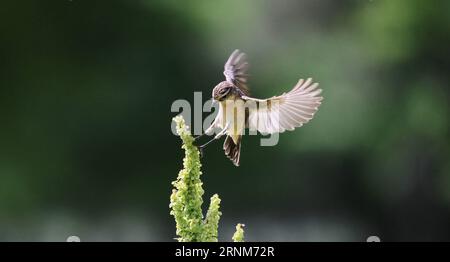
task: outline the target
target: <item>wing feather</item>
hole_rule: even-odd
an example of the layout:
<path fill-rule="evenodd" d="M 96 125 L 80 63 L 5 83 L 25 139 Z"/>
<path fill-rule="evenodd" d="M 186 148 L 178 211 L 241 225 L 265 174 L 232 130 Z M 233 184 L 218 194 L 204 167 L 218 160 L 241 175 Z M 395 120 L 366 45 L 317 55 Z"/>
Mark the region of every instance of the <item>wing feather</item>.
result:
<path fill-rule="evenodd" d="M 246 58 L 246 54 L 237 49 L 230 55 L 230 56 L 225 64 L 224 69 L 224 75 L 227 81 L 234 84 L 237 87 L 247 96 L 249 95 L 249 90 L 247 86 L 247 80 L 248 76 L 247 72 L 249 65 Z"/>
<path fill-rule="evenodd" d="M 258 106 L 250 108 L 249 113 L 248 125 L 251 130 L 257 130 L 264 134 L 281 133 L 287 130 L 291 131 L 298 127 L 300 127 L 311 120 L 321 104 L 323 97 L 319 96 L 322 91 L 319 87 L 319 83 L 313 83 L 313 79 L 309 78 L 306 80 L 300 79 L 290 92 L 284 93 L 280 96 L 276 96 L 268 99 L 259 99 L 243 96 L 242 99 L 256 102 Z"/>

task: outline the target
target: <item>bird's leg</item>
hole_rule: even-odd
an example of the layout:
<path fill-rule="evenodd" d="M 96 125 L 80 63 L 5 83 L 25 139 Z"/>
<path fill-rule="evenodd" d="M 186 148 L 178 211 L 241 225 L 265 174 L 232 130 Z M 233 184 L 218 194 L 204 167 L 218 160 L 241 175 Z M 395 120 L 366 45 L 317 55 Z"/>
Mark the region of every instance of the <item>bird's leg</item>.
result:
<path fill-rule="evenodd" d="M 207 129 L 206 129 L 204 133 L 195 137 L 194 138 L 194 144 L 202 137 L 206 135 L 209 135 L 213 133 L 214 129 L 214 123 Z"/>
<path fill-rule="evenodd" d="M 200 146 L 199 147 L 199 148 L 203 148 L 207 146 L 209 144 L 217 139 L 215 136 L 214 138 L 213 138 L 204 144 Z"/>
<path fill-rule="evenodd" d="M 216 136 L 204 144 L 200 146 L 198 146 L 199 152 L 200 152 L 200 156 L 203 157 L 204 155 L 204 148 L 209 144 L 218 139 L 217 137 L 216 139 Z"/>
<path fill-rule="evenodd" d="M 204 133 L 200 135 L 194 137 L 194 142 L 201 138 L 202 137 L 206 135 L 206 133 Z"/>
<path fill-rule="evenodd" d="M 198 146 L 198 148 L 200 152 L 200 156 L 203 157 L 204 153 L 203 152 L 205 151 L 203 151 L 206 146 L 212 142 L 219 139 L 222 136 L 226 133 L 228 125 L 227 124 L 226 128 L 225 128 L 216 135 L 215 137 L 204 144 L 200 146 Z"/>

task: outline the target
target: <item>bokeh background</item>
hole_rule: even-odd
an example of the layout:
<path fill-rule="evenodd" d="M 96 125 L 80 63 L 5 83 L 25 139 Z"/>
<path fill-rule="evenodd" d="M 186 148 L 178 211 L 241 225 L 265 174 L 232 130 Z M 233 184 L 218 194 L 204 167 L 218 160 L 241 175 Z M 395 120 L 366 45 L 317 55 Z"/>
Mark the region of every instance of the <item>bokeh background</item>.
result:
<path fill-rule="evenodd" d="M 51 1 L 3 1 L 0 12 L 0 241 L 64 241 L 69 235 L 77 235 L 84 241 L 174 241 L 175 225 L 168 208 L 171 185 L 181 167 L 183 154 L 179 139 L 171 134 L 171 103 L 178 99 L 194 100 L 194 91 L 201 91 L 207 99 L 214 85 L 222 80 L 223 62 L 236 47 L 249 55 L 252 93 L 261 98 L 279 94 L 290 89 L 300 77 L 313 77 L 323 88 L 324 102 L 314 120 L 299 130 L 282 134 L 277 147 L 259 147 L 259 137 L 245 137 L 241 158 L 243 164 L 237 169 L 224 157 L 220 142 L 210 146 L 203 161 L 205 201 L 215 192 L 222 198 L 221 240 L 230 241 L 236 222 L 245 223 L 247 241 L 365 241 L 368 236 L 377 235 L 384 241 L 450 241 L 450 194 L 449 73 L 450 1 L 394 0 L 299 1 L 277 0 L 159 1 L 145 0 L 133 1 L 57 0 Z"/>

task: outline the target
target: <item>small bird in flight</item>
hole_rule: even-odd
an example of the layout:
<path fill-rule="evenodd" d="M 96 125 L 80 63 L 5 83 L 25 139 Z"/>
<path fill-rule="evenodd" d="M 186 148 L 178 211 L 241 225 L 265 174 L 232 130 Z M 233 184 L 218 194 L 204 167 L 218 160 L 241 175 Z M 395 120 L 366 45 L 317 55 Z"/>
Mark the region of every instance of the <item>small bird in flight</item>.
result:
<path fill-rule="evenodd" d="M 319 96 L 322 90 L 318 88 L 318 83 L 314 83 L 310 77 L 306 80 L 300 79 L 292 90 L 279 96 L 275 96 L 267 99 L 258 99 L 250 97 L 247 81 L 248 76 L 247 72 L 249 65 L 246 59 L 246 54 L 236 49 L 230 56 L 225 64 L 224 69 L 225 80 L 216 85 L 213 90 L 212 95 L 213 100 L 219 102 L 219 112 L 212 124 L 203 134 L 195 138 L 196 140 L 205 134 L 209 135 L 213 133 L 216 128 L 221 129 L 214 138 L 199 147 L 201 154 L 203 154 L 203 148 L 213 141 L 218 139 L 224 135 L 226 135 L 223 147 L 226 156 L 232 161 L 235 166 L 239 166 L 240 162 L 240 149 L 245 128 L 265 134 L 281 133 L 287 130 L 291 131 L 301 126 L 311 120 L 318 109 L 323 98 Z"/>

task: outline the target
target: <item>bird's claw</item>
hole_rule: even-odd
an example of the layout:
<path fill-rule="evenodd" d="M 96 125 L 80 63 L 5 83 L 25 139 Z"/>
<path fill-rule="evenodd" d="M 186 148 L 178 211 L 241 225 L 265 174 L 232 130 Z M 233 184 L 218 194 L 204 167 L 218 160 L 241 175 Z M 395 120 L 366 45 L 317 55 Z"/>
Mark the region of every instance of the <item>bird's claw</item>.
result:
<path fill-rule="evenodd" d="M 200 158 L 203 158 L 204 154 L 203 149 L 205 149 L 201 146 L 198 146 L 199 154 L 200 154 Z"/>
<path fill-rule="evenodd" d="M 200 135 L 193 138 L 193 144 L 197 146 L 196 144 L 199 140 L 201 136 L 202 138 L 202 135 Z"/>

